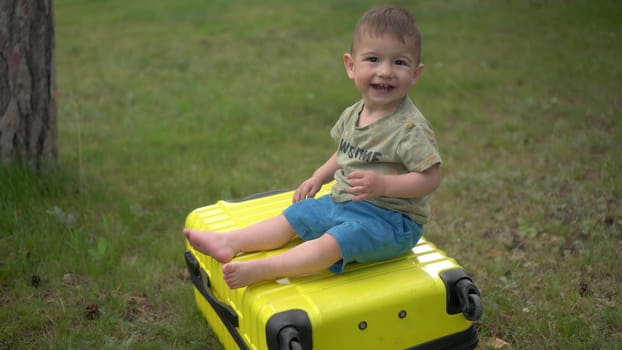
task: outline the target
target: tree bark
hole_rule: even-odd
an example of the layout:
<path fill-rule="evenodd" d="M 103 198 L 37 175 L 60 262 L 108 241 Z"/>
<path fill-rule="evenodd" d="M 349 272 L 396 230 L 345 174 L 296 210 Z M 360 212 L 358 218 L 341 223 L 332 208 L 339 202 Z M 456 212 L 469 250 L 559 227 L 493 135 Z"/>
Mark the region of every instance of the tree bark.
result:
<path fill-rule="evenodd" d="M 54 57 L 55 45 L 53 5 L 51 0 L 0 0 L 0 161 L 7 164 L 12 163 L 24 164 L 39 170 L 57 164 L 58 155 L 57 144 L 57 107 L 55 61 Z"/>

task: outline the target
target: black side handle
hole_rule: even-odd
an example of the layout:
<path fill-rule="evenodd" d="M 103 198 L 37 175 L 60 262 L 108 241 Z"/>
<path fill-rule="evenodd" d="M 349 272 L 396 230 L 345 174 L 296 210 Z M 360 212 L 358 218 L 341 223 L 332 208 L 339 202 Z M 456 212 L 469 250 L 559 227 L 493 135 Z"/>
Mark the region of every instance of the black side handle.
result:
<path fill-rule="evenodd" d="M 225 323 L 235 327 L 239 327 L 239 321 L 238 316 L 232 308 L 216 299 L 211 292 L 211 287 L 209 278 L 201 268 L 195 256 L 189 251 L 185 251 L 185 259 L 190 275 L 192 281 L 195 286 L 201 293 L 223 321 Z"/>
<path fill-rule="evenodd" d="M 297 188 L 292 188 L 282 189 L 278 189 L 257 193 L 253 194 L 237 199 L 229 199 L 225 200 L 226 202 L 233 203 L 239 203 L 244 202 L 250 200 L 262 198 L 270 196 L 275 195 L 294 190 Z"/>

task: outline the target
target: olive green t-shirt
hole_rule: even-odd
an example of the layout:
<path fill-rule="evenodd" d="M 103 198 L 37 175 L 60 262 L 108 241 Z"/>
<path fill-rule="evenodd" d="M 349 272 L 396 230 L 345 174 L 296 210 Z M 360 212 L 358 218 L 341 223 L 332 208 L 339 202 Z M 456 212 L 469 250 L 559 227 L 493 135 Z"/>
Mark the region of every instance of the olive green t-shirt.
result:
<path fill-rule="evenodd" d="M 384 174 L 395 175 L 411 172 L 422 172 L 437 163 L 442 163 L 432 127 L 413 103 L 407 96 L 395 113 L 362 128 L 357 127 L 358 118 L 364 104 L 362 100 L 347 108 L 342 114 L 331 131 L 331 137 L 338 143 L 337 156 L 337 162 L 341 169 L 335 173 L 336 184 L 332 188 L 332 198 L 337 202 L 350 201 L 355 195 L 345 192 L 350 185 L 346 175 L 355 170 L 373 171 Z M 385 208 L 401 212 L 420 224 L 426 223 L 431 215 L 427 196 L 419 198 L 403 198 L 379 197 L 367 200 L 372 204 Z"/>

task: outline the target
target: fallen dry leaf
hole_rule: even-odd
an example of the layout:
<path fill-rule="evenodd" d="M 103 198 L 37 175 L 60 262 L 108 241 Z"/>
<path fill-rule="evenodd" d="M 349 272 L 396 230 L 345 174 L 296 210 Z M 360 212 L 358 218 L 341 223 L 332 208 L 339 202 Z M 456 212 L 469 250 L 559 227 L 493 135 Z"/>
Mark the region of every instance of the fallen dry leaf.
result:
<path fill-rule="evenodd" d="M 485 256 L 490 257 L 498 257 L 502 255 L 502 252 L 497 250 L 491 250 L 486 253 Z"/>
<path fill-rule="evenodd" d="M 99 308 L 98 306 L 94 304 L 89 304 L 91 305 L 87 305 L 85 309 L 85 317 L 89 320 L 93 320 L 98 318 L 100 314 Z"/>
<path fill-rule="evenodd" d="M 501 339 L 496 337 L 491 337 L 493 338 L 486 338 L 484 341 L 486 344 L 495 349 L 509 349 L 510 345 L 509 343 Z"/>

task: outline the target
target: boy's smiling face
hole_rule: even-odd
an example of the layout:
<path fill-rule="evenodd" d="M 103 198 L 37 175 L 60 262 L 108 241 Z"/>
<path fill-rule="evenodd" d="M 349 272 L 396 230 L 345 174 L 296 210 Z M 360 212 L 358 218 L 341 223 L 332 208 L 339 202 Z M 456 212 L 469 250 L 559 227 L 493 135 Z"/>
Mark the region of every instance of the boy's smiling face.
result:
<path fill-rule="evenodd" d="M 390 35 L 373 36 L 364 34 L 354 45 L 353 52 L 344 54 L 344 62 L 349 79 L 354 80 L 356 88 L 361 92 L 366 108 L 386 110 L 391 112 L 396 109 L 420 76 L 423 66 L 417 60 L 412 43 L 402 41 Z"/>

